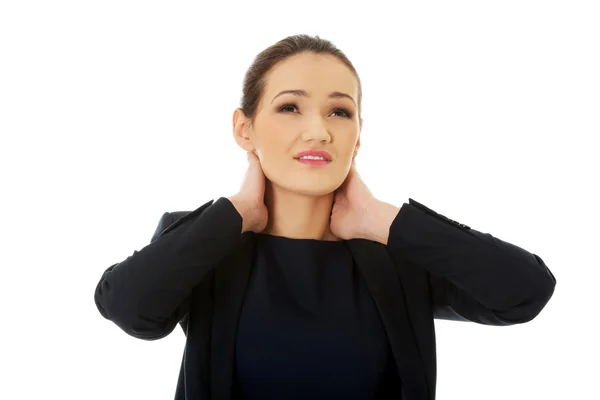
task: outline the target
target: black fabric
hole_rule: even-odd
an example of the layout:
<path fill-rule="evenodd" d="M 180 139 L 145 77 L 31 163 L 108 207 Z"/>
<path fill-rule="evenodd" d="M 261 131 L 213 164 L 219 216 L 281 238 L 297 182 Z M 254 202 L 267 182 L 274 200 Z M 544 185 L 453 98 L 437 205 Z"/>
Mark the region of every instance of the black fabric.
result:
<path fill-rule="evenodd" d="M 338 242 L 307 239 L 296 239 L 262 234 L 257 236 L 255 257 L 242 308 L 236 340 L 236 363 L 237 383 L 243 398 L 251 400 L 288 399 L 384 399 L 399 398 L 400 384 L 386 334 L 374 302 L 345 242 Z"/>
<path fill-rule="evenodd" d="M 436 348 L 434 318 L 499 326 L 521 324 L 533 320 L 544 308 L 554 293 L 557 280 L 539 255 L 452 220 L 409 198 L 409 203 L 403 204 L 391 225 L 387 245 L 364 239 L 351 239 L 346 242 L 356 268 L 365 281 L 382 321 L 402 386 L 402 400 L 434 400 L 436 395 Z M 241 234 L 242 218 L 228 198 L 220 198 L 206 203 L 195 210 L 164 213 L 149 244 L 125 259 L 110 266 L 103 273 L 95 289 L 94 300 L 100 314 L 131 336 L 145 340 L 156 340 L 166 337 L 179 324 L 187 336 L 175 398 L 179 400 L 235 399 L 239 386 L 234 378 L 238 326 L 251 273 L 255 264 L 255 234 L 248 232 Z M 305 307 L 310 301 L 299 303 Z"/>

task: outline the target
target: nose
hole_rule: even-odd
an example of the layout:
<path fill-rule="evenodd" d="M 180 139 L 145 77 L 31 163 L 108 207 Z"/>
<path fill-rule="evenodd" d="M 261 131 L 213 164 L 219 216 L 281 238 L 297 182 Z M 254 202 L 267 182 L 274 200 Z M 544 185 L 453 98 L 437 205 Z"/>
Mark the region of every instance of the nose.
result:
<path fill-rule="evenodd" d="M 323 124 L 319 122 L 315 122 L 303 133 L 302 138 L 306 142 L 315 141 L 323 143 L 327 143 L 331 142 L 331 136 L 326 128 Z"/>

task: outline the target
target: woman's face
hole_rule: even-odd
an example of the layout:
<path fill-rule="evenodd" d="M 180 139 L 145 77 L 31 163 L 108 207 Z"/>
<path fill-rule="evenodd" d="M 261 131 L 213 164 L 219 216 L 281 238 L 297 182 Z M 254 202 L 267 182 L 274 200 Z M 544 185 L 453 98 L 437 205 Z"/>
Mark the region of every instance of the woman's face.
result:
<path fill-rule="evenodd" d="M 350 169 L 353 157 L 360 144 L 359 136 L 361 129 L 358 113 L 358 82 L 352 71 L 334 56 L 306 53 L 293 56 L 276 65 L 267 76 L 267 84 L 253 125 L 249 130 L 246 124 L 247 120 L 239 108 L 234 112 L 234 135 L 239 145 L 247 151 L 255 151 L 260 160 L 265 175 L 271 183 L 285 190 L 312 196 L 324 195 L 335 191 L 344 181 Z M 308 150 L 321 150 L 329 153 L 332 159 L 324 165 L 309 164 L 297 159 L 298 153 Z M 279 93 L 294 89 L 296 93 Z M 339 93 L 331 98 L 330 93 Z"/>

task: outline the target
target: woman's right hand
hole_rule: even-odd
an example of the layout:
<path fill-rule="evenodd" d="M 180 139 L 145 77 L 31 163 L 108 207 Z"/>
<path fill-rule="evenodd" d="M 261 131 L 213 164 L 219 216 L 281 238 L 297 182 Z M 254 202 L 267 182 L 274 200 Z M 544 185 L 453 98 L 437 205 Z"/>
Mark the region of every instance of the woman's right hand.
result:
<path fill-rule="evenodd" d="M 235 195 L 228 197 L 238 212 L 242 217 L 242 233 L 248 231 L 259 233 L 263 231 L 266 227 L 268 222 L 268 211 L 264 201 L 264 196 L 266 183 L 266 179 L 260 161 L 254 152 L 247 152 L 248 161 L 249 163 L 240 190 Z"/>

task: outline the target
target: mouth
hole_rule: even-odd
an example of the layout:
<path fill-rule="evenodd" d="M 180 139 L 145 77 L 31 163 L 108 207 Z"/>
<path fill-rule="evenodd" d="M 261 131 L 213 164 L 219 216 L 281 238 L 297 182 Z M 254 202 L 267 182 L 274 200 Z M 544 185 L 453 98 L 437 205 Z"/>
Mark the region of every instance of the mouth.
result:
<path fill-rule="evenodd" d="M 313 157 L 306 156 L 299 158 L 295 158 L 296 161 L 303 164 L 315 166 L 321 166 L 329 164 L 331 161 L 324 159 L 326 158 L 320 157 Z"/>
<path fill-rule="evenodd" d="M 332 156 L 328 152 L 321 150 L 309 150 L 298 153 L 293 159 L 301 163 L 311 165 L 325 165 L 332 161 Z"/>

